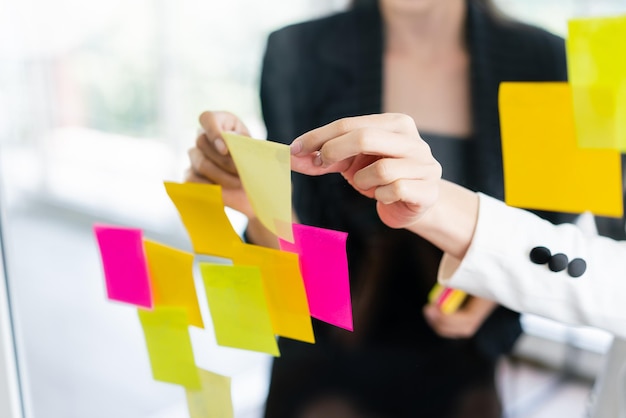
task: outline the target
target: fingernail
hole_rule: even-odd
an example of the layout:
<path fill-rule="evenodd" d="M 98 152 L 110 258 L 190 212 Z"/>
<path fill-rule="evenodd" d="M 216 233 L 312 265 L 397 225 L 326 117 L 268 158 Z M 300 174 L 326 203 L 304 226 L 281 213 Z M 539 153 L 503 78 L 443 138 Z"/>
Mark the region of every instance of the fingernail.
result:
<path fill-rule="evenodd" d="M 322 166 L 323 164 L 322 158 L 321 157 L 321 153 L 320 151 L 316 151 L 313 160 L 313 164 L 316 166 Z"/>
<path fill-rule="evenodd" d="M 216 138 L 214 141 L 214 146 L 219 153 L 223 155 L 226 155 L 228 151 L 227 147 L 223 140 L 220 138 Z"/>
<path fill-rule="evenodd" d="M 296 155 L 300 153 L 301 152 L 303 147 L 302 142 L 298 139 L 297 139 L 293 141 L 290 146 L 290 151 L 291 155 Z"/>

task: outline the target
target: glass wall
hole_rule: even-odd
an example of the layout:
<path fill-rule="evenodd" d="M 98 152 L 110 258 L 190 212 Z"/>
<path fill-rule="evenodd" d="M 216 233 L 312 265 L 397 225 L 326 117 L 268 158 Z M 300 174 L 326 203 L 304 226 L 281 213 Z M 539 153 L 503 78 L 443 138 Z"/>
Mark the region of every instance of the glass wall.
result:
<path fill-rule="evenodd" d="M 30 418 L 131 418 L 187 417 L 183 389 L 152 380 L 142 333 L 134 309 L 107 301 L 96 246 L 90 228 L 97 221 L 144 228 L 146 235 L 182 249 L 189 249 L 188 238 L 163 188 L 162 180 L 181 181 L 187 164 L 186 151 L 194 141 L 200 112 L 206 109 L 227 109 L 243 117 L 255 137 L 265 137 L 258 101 L 258 76 L 265 39 L 271 29 L 343 9 L 348 0 L 136 0 L 128 1 L 40 0 L 0 1 L 0 165 L 6 223 L 4 230 L 8 272 L 8 284 L 13 308 L 26 416 Z M 257 417 L 265 395 L 269 357 L 219 348 L 208 332 L 192 334 L 198 365 L 233 377 L 233 396 L 238 417 Z M 498 0 L 498 5 L 507 13 L 564 35 L 568 17 L 626 12 L 624 0 Z M 586 339 L 564 327 L 528 318 L 527 326 L 539 333 L 562 336 L 561 341 L 580 341 L 601 352 L 608 340 L 602 332 Z M 244 219 L 229 211 L 234 224 L 241 230 Z"/>
<path fill-rule="evenodd" d="M 147 418 L 188 416 L 184 392 L 181 387 L 152 380 L 143 334 L 134 309 L 106 300 L 101 266 L 91 228 L 93 222 L 105 222 L 142 228 L 146 236 L 185 250 L 191 247 L 176 212 L 164 191 L 163 180 L 181 181 L 187 164 L 186 151 L 195 139 L 200 111 L 207 109 L 228 109 L 244 117 L 254 136 L 265 137 L 259 109 L 257 81 L 266 35 L 282 25 L 328 13 L 344 6 L 342 2 L 330 0 L 258 1 L 174 0 L 100 1 L 56 0 L 0 1 L 0 155 L 7 221 L 6 230 L 9 283 L 13 304 L 26 416 L 37 418 Z M 192 334 L 198 366 L 233 377 L 233 396 L 237 417 L 256 417 L 265 395 L 269 357 L 217 347 L 210 329 Z M 242 228 L 242 219 L 230 213 L 237 228 Z"/>

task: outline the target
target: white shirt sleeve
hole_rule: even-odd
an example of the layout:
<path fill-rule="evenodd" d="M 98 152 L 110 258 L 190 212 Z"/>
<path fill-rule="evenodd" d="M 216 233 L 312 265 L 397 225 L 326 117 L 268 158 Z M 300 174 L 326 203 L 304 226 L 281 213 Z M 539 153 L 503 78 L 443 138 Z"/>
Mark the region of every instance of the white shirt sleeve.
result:
<path fill-rule="evenodd" d="M 586 235 L 577 226 L 570 224 L 556 226 L 526 211 L 506 206 L 503 202 L 479 193 L 480 203 L 478 221 L 472 242 L 466 255 L 461 261 L 445 253 L 439 269 L 439 281 L 448 286 L 460 289 L 474 295 L 494 300 L 516 311 L 536 314 L 569 324 L 595 326 L 626 339 L 626 243 L 602 237 Z M 547 264 L 535 264 L 530 259 L 530 251 L 537 246 L 547 247 L 553 254 L 564 253 L 569 259 L 580 258 L 586 261 L 586 271 L 579 277 L 571 277 L 566 269 L 559 272 L 550 271 Z"/>

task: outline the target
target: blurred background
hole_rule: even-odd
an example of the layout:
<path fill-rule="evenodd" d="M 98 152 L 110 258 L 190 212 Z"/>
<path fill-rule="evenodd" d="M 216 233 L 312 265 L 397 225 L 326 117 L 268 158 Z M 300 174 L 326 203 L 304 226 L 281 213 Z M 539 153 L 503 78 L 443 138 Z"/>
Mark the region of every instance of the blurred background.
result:
<path fill-rule="evenodd" d="M 187 164 L 186 152 L 196 137 L 198 115 L 204 110 L 229 110 L 241 116 L 256 137 L 266 137 L 258 102 L 259 68 L 267 34 L 281 26 L 344 9 L 346 0 L 183 0 L 89 0 L 0 0 L 0 173 L 8 286 L 16 335 L 23 405 L 28 418 L 174 418 L 188 416 L 183 388 L 152 380 L 142 332 L 134 308 L 106 301 L 99 256 L 90 227 L 97 221 L 143 228 L 146 236 L 188 251 L 192 247 L 162 184 L 163 180 L 181 181 Z M 507 417 L 582 417 L 611 336 L 598 330 L 566 327 L 537 317 L 524 316 L 525 333 L 511 358 L 502 362 L 499 374 Z M 258 417 L 266 392 L 270 358 L 264 355 L 217 347 L 210 331 L 193 332 L 192 337 L 198 366 L 233 377 L 233 398 L 237 417 Z M 565 36 L 567 18 L 626 13 L 625 0 L 500 0 L 495 2 L 508 14 Z M 239 232 L 245 223 L 237 213 L 228 212 Z M 593 233 L 593 222 L 585 217 L 580 222 Z"/>

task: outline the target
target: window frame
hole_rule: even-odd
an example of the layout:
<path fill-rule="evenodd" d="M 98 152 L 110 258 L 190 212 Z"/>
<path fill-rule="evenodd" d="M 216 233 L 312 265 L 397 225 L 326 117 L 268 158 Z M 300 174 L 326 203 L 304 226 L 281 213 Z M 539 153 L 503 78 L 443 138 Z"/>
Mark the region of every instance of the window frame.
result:
<path fill-rule="evenodd" d="M 20 378 L 18 371 L 18 361 L 16 350 L 13 319 L 11 310 L 9 284 L 7 279 L 8 273 L 6 265 L 4 232 L 3 225 L 6 225 L 2 205 L 2 190 L 0 186 L 0 416 L 10 418 L 25 418 L 24 414 Z"/>

